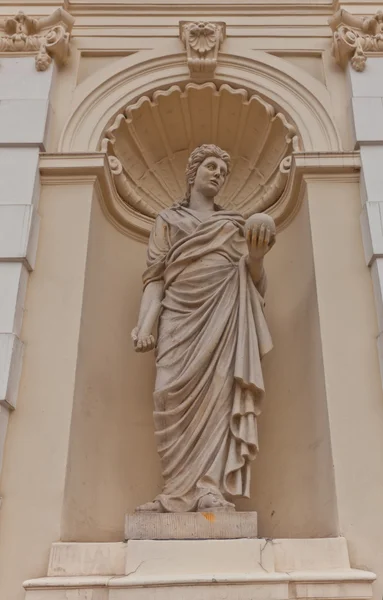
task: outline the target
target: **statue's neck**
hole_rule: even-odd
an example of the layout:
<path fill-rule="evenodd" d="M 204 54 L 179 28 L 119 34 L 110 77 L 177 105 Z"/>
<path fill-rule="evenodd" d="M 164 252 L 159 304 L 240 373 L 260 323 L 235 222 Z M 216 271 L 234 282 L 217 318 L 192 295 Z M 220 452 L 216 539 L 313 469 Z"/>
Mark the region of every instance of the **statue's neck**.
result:
<path fill-rule="evenodd" d="M 214 204 L 214 197 L 207 197 L 197 190 L 192 189 L 189 204 L 189 208 L 192 210 L 203 213 L 209 212 L 214 212 L 215 209 Z"/>

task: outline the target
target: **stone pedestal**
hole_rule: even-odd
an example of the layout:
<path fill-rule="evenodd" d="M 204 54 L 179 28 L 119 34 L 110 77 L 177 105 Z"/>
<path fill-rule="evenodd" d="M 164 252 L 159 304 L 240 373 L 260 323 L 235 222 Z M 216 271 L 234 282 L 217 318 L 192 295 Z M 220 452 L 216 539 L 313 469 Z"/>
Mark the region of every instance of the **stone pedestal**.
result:
<path fill-rule="evenodd" d="M 52 547 L 47 577 L 25 582 L 26 600 L 117 600 L 289 600 L 330 599 L 334 600 L 369 599 L 372 595 L 372 583 L 376 576 L 370 572 L 350 568 L 346 541 L 343 537 L 326 539 L 287 539 L 179 540 L 156 541 L 142 540 L 131 540 L 126 543 L 55 543 Z"/>
<path fill-rule="evenodd" d="M 257 512 L 235 512 L 215 511 L 217 512 L 173 513 L 136 513 L 127 515 L 125 525 L 125 540 L 206 540 L 210 539 L 221 540 L 226 539 L 257 538 Z"/>

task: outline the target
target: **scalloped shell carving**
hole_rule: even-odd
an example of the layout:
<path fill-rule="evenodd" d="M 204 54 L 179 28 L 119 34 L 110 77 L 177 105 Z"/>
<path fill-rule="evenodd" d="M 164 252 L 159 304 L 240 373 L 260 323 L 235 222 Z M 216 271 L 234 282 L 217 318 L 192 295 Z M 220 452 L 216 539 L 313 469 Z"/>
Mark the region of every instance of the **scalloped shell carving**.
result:
<path fill-rule="evenodd" d="M 277 113 L 274 107 L 255 94 L 250 97 L 245 89 L 234 89 L 225 84 L 218 88 L 211 82 L 200 85 L 188 84 L 184 90 L 175 85 L 165 91 L 156 91 L 151 97 L 143 96 L 137 103 L 127 106 L 105 133 L 101 143 L 101 150 L 107 153 L 117 190 L 122 199 L 136 212 L 153 218 L 161 210 L 182 198 L 185 191 L 185 169 L 188 156 L 195 147 L 205 143 L 214 143 L 228 151 L 232 159 L 231 172 L 218 198 L 221 206 L 239 211 L 246 216 L 255 212 L 265 211 L 277 201 L 285 188 L 290 168 L 292 151 L 299 149 L 296 131 L 282 113 Z"/>

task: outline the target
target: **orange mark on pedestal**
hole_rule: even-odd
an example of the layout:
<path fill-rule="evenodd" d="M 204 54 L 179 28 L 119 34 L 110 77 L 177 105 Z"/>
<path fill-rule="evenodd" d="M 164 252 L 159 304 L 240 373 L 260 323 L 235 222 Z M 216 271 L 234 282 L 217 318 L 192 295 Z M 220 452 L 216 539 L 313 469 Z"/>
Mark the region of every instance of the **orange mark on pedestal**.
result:
<path fill-rule="evenodd" d="M 208 512 L 203 512 L 201 513 L 208 521 L 213 522 L 214 522 L 216 518 L 214 513 Z"/>

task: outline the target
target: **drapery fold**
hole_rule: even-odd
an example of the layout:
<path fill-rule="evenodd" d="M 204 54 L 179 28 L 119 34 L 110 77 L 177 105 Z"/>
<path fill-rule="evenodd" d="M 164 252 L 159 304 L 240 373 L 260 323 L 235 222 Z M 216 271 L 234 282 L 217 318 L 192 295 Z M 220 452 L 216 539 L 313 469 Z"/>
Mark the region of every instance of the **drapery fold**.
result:
<path fill-rule="evenodd" d="M 159 325 L 157 349 L 157 375 L 154 396 L 154 418 L 157 442 L 164 480 L 164 491 L 157 497 L 164 510 L 171 512 L 196 510 L 199 499 L 209 492 L 225 497 L 239 495 L 250 496 L 250 463 L 258 451 L 257 420 L 264 391 L 260 358 L 273 347 L 263 312 L 263 298 L 251 280 L 245 260 L 247 249 L 244 237 L 244 219 L 236 213 L 222 210 L 215 212 L 204 222 L 188 207 L 178 206 L 164 211 L 157 217 L 148 246 L 148 267 L 144 275 L 144 285 L 163 278 L 165 291 Z M 263 290 L 266 281 L 261 281 L 258 287 Z"/>

